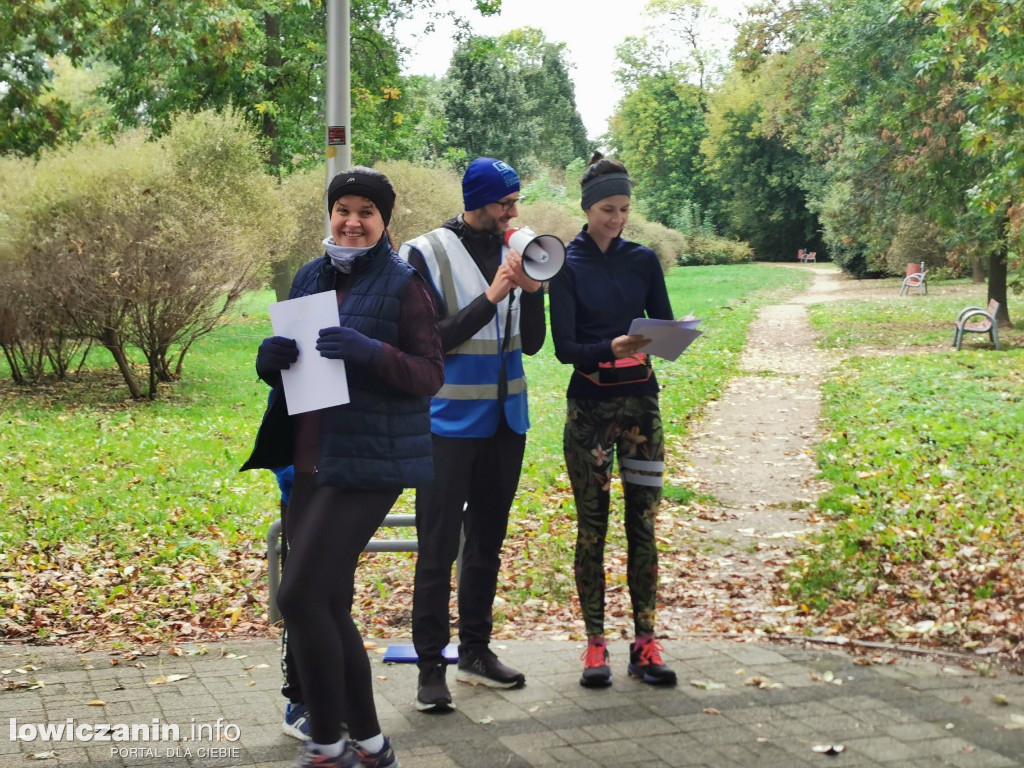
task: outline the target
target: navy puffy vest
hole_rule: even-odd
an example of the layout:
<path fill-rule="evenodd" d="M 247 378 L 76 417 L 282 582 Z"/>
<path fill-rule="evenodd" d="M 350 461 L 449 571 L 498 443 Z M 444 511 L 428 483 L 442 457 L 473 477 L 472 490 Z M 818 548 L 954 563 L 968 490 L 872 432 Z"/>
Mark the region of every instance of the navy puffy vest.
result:
<path fill-rule="evenodd" d="M 317 465 L 317 483 L 359 488 L 395 488 L 425 486 L 434 480 L 430 427 L 429 398 L 414 396 L 390 387 L 359 366 L 347 366 L 350 403 L 321 411 L 319 455 Z M 415 270 L 396 256 L 385 239 L 374 250 L 356 261 L 350 286 L 339 308 L 340 324 L 397 347 L 399 342 L 401 301 L 410 281 L 416 278 Z M 291 463 L 292 436 L 284 398 L 275 390 L 263 420 L 252 456 L 241 469 L 272 468 Z M 294 298 L 334 289 L 335 272 L 326 256 L 302 266 L 296 275 L 288 298 Z"/>

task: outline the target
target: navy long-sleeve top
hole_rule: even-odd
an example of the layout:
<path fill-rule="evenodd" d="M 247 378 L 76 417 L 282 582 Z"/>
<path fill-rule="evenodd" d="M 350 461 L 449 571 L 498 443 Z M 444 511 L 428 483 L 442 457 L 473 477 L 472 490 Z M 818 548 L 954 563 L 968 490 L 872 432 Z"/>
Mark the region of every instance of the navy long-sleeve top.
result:
<path fill-rule="evenodd" d="M 633 319 L 644 316 L 657 319 L 674 319 L 660 262 L 656 254 L 646 246 L 619 238 L 614 239 L 603 254 L 585 227 L 568 246 L 566 265 L 551 281 L 549 291 L 551 333 L 557 359 L 587 373 L 595 371 L 599 363 L 615 360 L 611 343 L 614 338 L 626 334 Z M 571 375 L 566 397 L 576 399 L 604 399 L 620 396 L 657 393 L 658 385 L 654 375 L 645 382 L 608 386 L 597 386 L 581 375 Z"/>

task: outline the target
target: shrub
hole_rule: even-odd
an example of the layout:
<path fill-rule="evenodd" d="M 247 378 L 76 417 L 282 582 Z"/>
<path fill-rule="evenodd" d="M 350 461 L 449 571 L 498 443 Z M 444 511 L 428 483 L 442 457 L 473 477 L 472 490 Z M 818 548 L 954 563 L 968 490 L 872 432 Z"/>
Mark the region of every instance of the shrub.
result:
<path fill-rule="evenodd" d="M 638 242 L 650 248 L 658 255 L 664 271 L 677 263 L 679 255 L 685 251 L 685 238 L 682 234 L 659 223 L 650 221 L 635 213 L 631 215 L 623 234 L 625 238 Z"/>
<path fill-rule="evenodd" d="M 1 205 L 21 217 L 16 231 L 3 242 L 4 261 L 22 265 L 34 278 L 33 288 L 76 336 L 95 339 L 111 352 L 134 398 L 143 396 L 126 349 L 132 345 L 143 351 L 149 365 L 149 396 L 155 396 L 157 383 L 180 375 L 184 357 L 193 342 L 216 326 L 228 307 L 242 292 L 254 286 L 268 250 L 273 251 L 274 200 L 254 135 L 238 114 L 201 113 L 176 120 L 169 134 L 159 143 L 148 142 L 142 132 L 124 134 L 111 144 L 92 139 L 42 156 L 37 164 L 23 163 L 20 188 L 5 197 Z"/>
<path fill-rule="evenodd" d="M 582 211 L 579 216 L 574 216 L 564 205 L 548 200 L 541 200 L 536 202 L 528 202 L 520 208 L 520 216 L 512 222 L 513 227 L 527 226 L 539 234 L 553 234 L 567 244 L 573 239 L 580 230 L 583 222 Z"/>
<path fill-rule="evenodd" d="M 677 258 L 676 263 L 681 266 L 712 265 L 748 263 L 753 260 L 753 251 L 747 242 L 736 241 L 711 235 L 695 235 L 685 238 L 686 244 L 684 249 Z"/>
<path fill-rule="evenodd" d="M 326 192 L 325 173 L 321 167 L 294 172 L 276 188 L 281 225 L 276 256 L 271 263 L 271 284 L 279 301 L 287 298 L 293 276 L 301 265 L 323 254 L 322 241 L 325 235 L 326 207 Z"/>
<path fill-rule="evenodd" d="M 391 161 L 377 165 L 377 169 L 388 176 L 396 190 L 397 199 L 390 230 L 396 245 L 421 235 L 440 226 L 444 222 L 463 211 L 460 177 L 453 171 L 442 168 L 435 168 L 404 161 Z"/>

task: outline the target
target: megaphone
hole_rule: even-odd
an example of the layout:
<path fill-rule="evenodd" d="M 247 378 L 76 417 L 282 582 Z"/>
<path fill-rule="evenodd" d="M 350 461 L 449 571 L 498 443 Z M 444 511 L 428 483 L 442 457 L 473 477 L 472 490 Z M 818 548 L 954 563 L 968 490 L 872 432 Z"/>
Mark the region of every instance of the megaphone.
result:
<path fill-rule="evenodd" d="M 507 230 L 504 237 L 506 245 L 520 253 L 523 258 L 523 269 L 531 279 L 541 282 L 549 280 L 561 270 L 565 262 L 565 244 L 557 237 L 550 234 L 539 235 L 526 226 L 521 228 Z"/>

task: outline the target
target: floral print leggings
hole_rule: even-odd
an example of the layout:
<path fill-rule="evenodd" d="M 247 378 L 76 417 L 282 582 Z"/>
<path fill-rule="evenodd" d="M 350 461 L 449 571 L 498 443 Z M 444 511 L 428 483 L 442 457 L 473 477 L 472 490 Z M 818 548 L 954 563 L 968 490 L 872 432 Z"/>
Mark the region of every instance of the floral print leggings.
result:
<path fill-rule="evenodd" d="M 625 506 L 625 531 L 628 543 L 627 578 L 637 636 L 648 636 L 654 633 L 658 567 L 654 523 L 661 496 L 664 465 L 664 439 L 657 394 L 618 397 L 601 400 L 569 399 L 563 438 L 563 449 L 577 509 L 578 531 L 574 565 L 575 579 L 588 638 L 604 635 L 605 572 L 603 558 L 609 518 L 611 477 L 613 456 L 617 455 L 623 486 Z"/>

